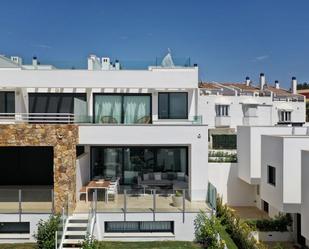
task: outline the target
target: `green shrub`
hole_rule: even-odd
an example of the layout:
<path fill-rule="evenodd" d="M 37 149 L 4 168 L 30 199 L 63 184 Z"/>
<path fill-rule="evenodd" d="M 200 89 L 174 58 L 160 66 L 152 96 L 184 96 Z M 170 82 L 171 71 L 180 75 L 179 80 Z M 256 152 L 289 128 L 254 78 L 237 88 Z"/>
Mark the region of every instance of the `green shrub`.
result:
<path fill-rule="evenodd" d="M 251 236 L 252 229 L 246 222 L 242 222 L 239 218 L 239 217 L 234 214 L 226 204 L 224 206 L 222 203 L 222 198 L 217 198 L 217 208 L 216 213 L 221 222 L 226 228 L 227 233 L 229 234 L 236 245 L 239 249 L 262 249 L 266 247 L 262 244 L 258 244 L 256 240 Z"/>
<path fill-rule="evenodd" d="M 219 229 L 220 224 L 214 215 L 210 219 L 204 211 L 201 211 L 197 216 L 194 222 L 195 228 L 195 237 L 197 242 L 201 244 L 206 248 L 213 249 L 224 249 L 225 244 L 224 243 L 221 239 L 218 239 Z"/>
<path fill-rule="evenodd" d="M 38 227 L 37 233 L 33 236 L 36 238 L 37 242 L 38 249 L 54 249 L 56 241 L 55 240 L 55 234 L 58 228 L 58 226 L 60 222 L 60 216 L 50 216 L 48 220 L 46 221 L 40 220 L 37 225 Z"/>
<path fill-rule="evenodd" d="M 278 231 L 283 232 L 287 231 L 287 226 L 291 226 L 292 224 L 292 220 L 290 215 L 289 214 L 283 215 L 284 214 L 279 214 L 279 215 L 272 219 L 271 219 L 250 220 L 245 222 L 254 230 L 261 231 Z"/>
<path fill-rule="evenodd" d="M 83 249 L 100 249 L 100 245 L 98 241 L 94 239 L 90 236 L 86 236 L 86 238 L 83 242 L 81 246 L 82 246 Z"/>

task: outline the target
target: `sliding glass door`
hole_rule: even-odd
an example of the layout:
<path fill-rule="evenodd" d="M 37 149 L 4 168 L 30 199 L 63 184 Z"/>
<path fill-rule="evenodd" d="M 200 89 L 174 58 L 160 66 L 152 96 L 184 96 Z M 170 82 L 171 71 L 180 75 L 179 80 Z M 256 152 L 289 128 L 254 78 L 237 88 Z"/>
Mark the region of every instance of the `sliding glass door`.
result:
<path fill-rule="evenodd" d="M 163 173 L 174 172 L 182 172 L 188 175 L 188 151 L 187 147 L 159 147 L 155 146 L 149 147 L 144 147 L 140 146 L 138 147 L 92 147 L 91 152 L 92 178 L 98 176 L 106 178 L 120 177 L 122 184 L 135 184 L 138 176 L 141 176 L 145 173 L 159 172 Z"/>
<path fill-rule="evenodd" d="M 139 123 L 144 124 L 151 123 L 151 95 L 147 94 L 98 94 L 94 94 L 94 123 L 104 123 L 127 124 L 132 124 Z"/>

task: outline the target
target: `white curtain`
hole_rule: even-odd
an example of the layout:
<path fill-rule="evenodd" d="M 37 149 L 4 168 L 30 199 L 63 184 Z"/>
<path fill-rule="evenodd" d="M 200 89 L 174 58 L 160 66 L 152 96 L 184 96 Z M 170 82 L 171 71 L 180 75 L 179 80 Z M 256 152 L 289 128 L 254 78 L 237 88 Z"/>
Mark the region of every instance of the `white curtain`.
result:
<path fill-rule="evenodd" d="M 114 120 L 114 123 L 121 123 L 121 96 L 107 95 L 97 95 L 95 98 L 95 122 L 98 123 L 103 123 L 101 122 L 107 123 L 109 119 L 110 120 Z"/>
<path fill-rule="evenodd" d="M 138 119 L 146 118 L 150 117 L 150 97 L 148 96 L 125 96 L 123 105 L 124 109 L 124 123 L 127 124 L 132 124 L 137 123 Z"/>

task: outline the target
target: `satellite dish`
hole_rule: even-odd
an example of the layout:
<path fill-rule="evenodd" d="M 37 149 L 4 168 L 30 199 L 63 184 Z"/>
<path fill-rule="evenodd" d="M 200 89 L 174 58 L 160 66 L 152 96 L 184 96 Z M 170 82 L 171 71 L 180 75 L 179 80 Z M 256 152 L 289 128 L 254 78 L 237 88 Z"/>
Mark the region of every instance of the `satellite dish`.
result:
<path fill-rule="evenodd" d="M 163 67 L 167 67 L 169 68 L 171 67 L 175 67 L 172 57 L 170 48 L 169 50 L 168 48 L 168 52 L 167 54 L 163 59 L 161 63 L 162 68 Z"/>

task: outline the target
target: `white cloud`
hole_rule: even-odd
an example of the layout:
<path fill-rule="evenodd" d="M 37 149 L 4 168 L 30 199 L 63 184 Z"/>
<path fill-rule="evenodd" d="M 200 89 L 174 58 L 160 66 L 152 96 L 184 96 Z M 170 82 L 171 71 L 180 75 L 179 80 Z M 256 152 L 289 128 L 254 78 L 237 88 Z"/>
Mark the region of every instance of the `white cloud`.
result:
<path fill-rule="evenodd" d="M 44 49 L 49 49 L 53 48 L 49 45 L 45 44 L 38 44 L 33 46 Z"/>
<path fill-rule="evenodd" d="M 262 61 L 267 59 L 270 57 L 267 55 L 263 55 L 255 57 L 255 61 Z"/>

